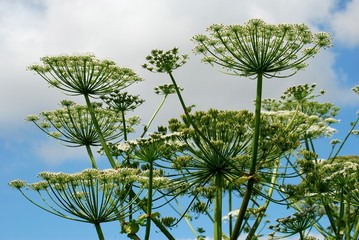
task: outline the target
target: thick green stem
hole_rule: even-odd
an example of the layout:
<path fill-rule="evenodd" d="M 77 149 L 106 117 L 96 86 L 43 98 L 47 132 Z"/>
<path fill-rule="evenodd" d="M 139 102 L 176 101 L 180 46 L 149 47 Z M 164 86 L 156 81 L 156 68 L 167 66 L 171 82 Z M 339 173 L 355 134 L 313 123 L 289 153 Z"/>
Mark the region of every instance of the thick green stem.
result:
<path fill-rule="evenodd" d="M 89 145 L 85 145 L 86 147 L 87 152 L 90 159 L 90 160 L 92 167 L 93 168 L 98 169 L 96 162 L 92 153 L 91 147 Z"/>
<path fill-rule="evenodd" d="M 145 240 L 149 240 L 150 234 L 151 222 L 152 216 L 151 218 L 152 202 L 152 196 L 153 178 L 153 161 L 150 161 L 149 178 L 149 180 L 148 185 L 149 183 L 148 189 L 147 208 L 146 214 L 147 214 L 146 230 L 145 235 Z"/>
<path fill-rule="evenodd" d="M 235 240 L 238 239 L 240 231 L 245 215 L 251 196 L 253 191 L 255 180 L 252 176 L 256 173 L 257 161 L 258 150 L 259 142 L 260 129 L 261 117 L 261 112 L 262 90 L 263 74 L 258 72 L 257 79 L 256 99 L 255 112 L 255 124 L 253 140 L 252 147 L 253 145 L 252 154 L 250 171 L 249 173 L 250 177 L 247 184 L 247 188 L 243 198 L 242 204 L 234 227 L 232 237 L 231 235 L 231 240 Z"/>
<path fill-rule="evenodd" d="M 95 225 L 96 230 L 99 240 L 105 240 L 101 227 L 99 223 L 95 223 L 94 225 Z"/>
<path fill-rule="evenodd" d="M 346 240 L 350 240 L 351 239 L 350 237 L 351 227 L 352 229 L 350 222 L 351 218 L 350 209 L 351 207 L 349 201 L 344 200 L 346 201 L 345 209 L 346 213 L 346 215 L 345 213 L 346 217 L 345 223 L 346 221 L 345 228 L 345 238 Z"/>
<path fill-rule="evenodd" d="M 304 240 L 304 236 L 303 231 L 301 231 L 299 232 L 300 238 L 300 240 Z"/>
<path fill-rule="evenodd" d="M 337 226 L 334 219 L 332 212 L 332 210 L 328 204 L 328 203 L 324 201 L 326 200 L 322 201 L 323 207 L 324 205 L 325 212 L 328 217 L 330 224 L 334 233 L 338 232 L 337 231 Z"/>
<path fill-rule="evenodd" d="M 84 95 L 87 107 L 88 107 L 93 123 L 96 130 L 102 146 L 107 157 L 110 163 L 112 168 L 116 168 L 117 166 L 117 165 L 113 159 L 111 152 L 106 143 L 96 117 L 95 114 L 94 109 L 92 105 L 88 95 Z"/>
<path fill-rule="evenodd" d="M 338 230 L 337 228 L 336 238 L 337 240 L 341 240 L 343 236 L 342 231 L 342 225 L 344 221 L 343 216 L 344 218 L 344 189 L 343 187 L 341 188 L 340 199 L 339 216 L 337 220 L 338 222 L 337 221 Z"/>
<path fill-rule="evenodd" d="M 258 217 L 257 217 L 255 222 L 249 232 L 246 239 L 253 239 L 253 237 L 262 220 L 269 205 L 270 201 L 269 199 L 272 197 L 274 190 L 275 185 L 274 185 L 277 180 L 278 175 L 277 175 L 280 162 L 280 159 L 277 159 L 277 163 L 274 170 L 273 171 L 271 181 L 271 185 L 268 191 L 268 195 L 267 193 L 268 198 L 265 203 L 261 208 L 261 210 Z"/>
<path fill-rule="evenodd" d="M 215 200 L 214 213 L 214 240 L 221 240 L 222 238 L 222 187 L 223 183 L 222 185 L 223 178 L 222 180 L 221 176 L 216 176 L 215 182 L 216 190 Z"/>

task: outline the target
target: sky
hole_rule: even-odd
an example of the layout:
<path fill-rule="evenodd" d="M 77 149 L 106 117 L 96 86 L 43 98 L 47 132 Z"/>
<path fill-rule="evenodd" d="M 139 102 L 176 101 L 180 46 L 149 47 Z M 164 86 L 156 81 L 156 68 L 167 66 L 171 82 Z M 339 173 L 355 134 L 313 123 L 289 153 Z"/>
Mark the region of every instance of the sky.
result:
<path fill-rule="evenodd" d="M 153 93 L 152 88 L 158 85 L 170 83 L 167 76 L 148 72 L 140 67 L 152 49 L 170 49 L 177 46 L 182 54 L 189 54 L 190 58 L 189 62 L 174 73 L 179 85 L 185 89 L 183 93 L 187 104 L 196 104 L 196 110 L 215 108 L 236 110 L 243 109 L 252 109 L 255 90 L 255 82 L 249 79 L 225 75 L 208 66 L 201 63 L 200 58 L 192 53 L 194 45 L 191 39 L 195 34 L 205 33 L 206 28 L 213 23 L 234 24 L 243 24 L 253 18 L 260 18 L 269 23 L 305 23 L 315 32 L 322 31 L 332 32 L 334 47 L 324 51 L 309 61 L 309 67 L 288 79 L 265 79 L 263 93 L 264 97 L 279 97 L 283 91 L 290 86 L 305 83 L 316 83 L 319 89 L 324 89 L 328 92 L 321 100 L 332 102 L 341 107 L 341 113 L 338 117 L 341 121 L 337 138 L 342 138 L 349 128 L 349 124 L 356 116 L 356 112 L 359 108 L 359 99 L 350 89 L 359 83 L 357 72 L 359 61 L 359 28 L 356 24 L 359 20 L 359 0 L 346 1 L 340 0 L 173 0 L 0 0 L 0 106 L 2 110 L 0 120 L 0 211 L 2 215 L 0 227 L 1 239 L 22 240 L 69 239 L 96 239 L 95 230 L 91 225 L 63 220 L 42 211 L 29 203 L 16 191 L 7 186 L 8 181 L 19 178 L 30 181 L 36 181 L 36 174 L 43 171 L 60 171 L 75 172 L 90 167 L 84 149 L 68 148 L 45 136 L 34 126 L 24 120 L 27 115 L 45 110 L 55 109 L 60 100 L 70 98 L 53 88 L 49 88 L 44 80 L 25 69 L 32 64 L 39 63 L 40 58 L 47 55 L 93 53 L 99 58 L 107 58 L 115 61 L 121 66 L 131 68 L 146 81 L 130 88 L 132 92 L 147 100 L 137 113 L 146 123 L 161 99 Z M 167 119 L 180 116 L 181 112 L 178 102 L 175 97 L 170 97 L 154 125 L 165 124 Z M 353 139 L 343 150 L 343 154 L 359 154 L 358 139 Z M 120 239 L 115 224 L 104 224 L 105 232 L 109 239 Z M 175 229 L 178 239 L 193 239 L 189 229 L 183 237 L 183 229 Z M 100 163 L 100 167 L 109 167 L 104 163 Z"/>

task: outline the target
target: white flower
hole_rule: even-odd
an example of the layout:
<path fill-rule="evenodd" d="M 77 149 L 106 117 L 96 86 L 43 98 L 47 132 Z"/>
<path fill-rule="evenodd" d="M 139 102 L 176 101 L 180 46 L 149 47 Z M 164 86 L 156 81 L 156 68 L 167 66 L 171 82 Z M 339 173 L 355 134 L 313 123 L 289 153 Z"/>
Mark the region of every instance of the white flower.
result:
<path fill-rule="evenodd" d="M 130 144 L 127 142 L 123 143 L 119 143 L 117 146 L 117 148 L 119 151 L 126 152 L 129 150 L 130 150 Z"/>
<path fill-rule="evenodd" d="M 228 213 L 228 215 L 222 217 L 222 220 L 229 220 L 230 217 L 237 217 L 239 213 L 240 209 L 235 209 L 237 210 L 233 210 Z"/>
<path fill-rule="evenodd" d="M 327 118 L 323 121 L 329 124 L 336 123 L 340 123 L 340 120 L 332 118 Z"/>

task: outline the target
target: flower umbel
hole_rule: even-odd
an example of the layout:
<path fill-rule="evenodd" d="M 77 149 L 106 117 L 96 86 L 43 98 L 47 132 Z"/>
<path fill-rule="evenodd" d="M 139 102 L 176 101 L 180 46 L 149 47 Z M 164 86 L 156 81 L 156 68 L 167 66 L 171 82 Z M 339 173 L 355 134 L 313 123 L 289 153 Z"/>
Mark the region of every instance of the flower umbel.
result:
<path fill-rule="evenodd" d="M 17 189 L 31 202 L 44 210 L 53 214 L 67 219 L 96 224 L 119 220 L 127 215 L 127 211 L 130 203 L 126 200 L 130 190 L 129 185 L 136 181 L 136 178 L 141 176 L 139 169 L 128 169 L 125 168 L 116 170 L 112 169 L 103 170 L 91 169 L 86 169 L 79 173 L 70 174 L 62 173 L 43 172 L 38 175 L 42 180 L 41 182 L 29 184 L 18 180 L 12 181 L 9 185 Z M 35 191 L 39 196 L 41 200 L 44 204 L 38 203 L 25 194 L 25 186 L 27 191 Z"/>
<path fill-rule="evenodd" d="M 82 146 L 100 146 L 101 144 L 92 119 L 90 115 L 88 107 L 76 104 L 71 101 L 65 100 L 61 102 L 62 108 L 51 111 L 41 112 L 40 114 L 41 118 L 35 115 L 28 115 L 27 120 L 35 124 L 43 131 L 50 136 L 64 142 L 69 146 L 75 147 Z M 121 124 L 115 112 L 101 108 L 102 107 L 94 105 L 94 109 L 95 115 L 99 123 L 99 125 L 104 136 L 107 141 L 113 140 L 118 138 L 121 136 L 121 132 L 119 131 Z"/>
<path fill-rule="evenodd" d="M 52 86 L 60 89 L 71 95 L 83 95 L 92 96 L 108 94 L 115 89 L 122 89 L 132 84 L 141 80 L 131 69 L 119 67 L 116 63 L 110 60 L 100 60 L 91 54 L 86 54 L 82 55 L 71 55 L 73 56 L 64 55 L 40 58 L 44 65 L 31 65 L 28 69 L 36 72 Z"/>
<path fill-rule="evenodd" d="M 174 48 L 171 50 L 169 50 L 165 52 L 162 50 L 152 50 L 150 55 L 146 57 L 148 64 L 144 64 L 141 66 L 152 72 L 163 72 L 170 73 L 174 70 L 180 67 L 186 63 L 188 58 L 188 55 L 183 55 L 179 56 L 178 53 L 178 48 Z"/>
<path fill-rule="evenodd" d="M 227 25 L 217 24 L 211 25 L 207 30 L 210 36 L 204 35 L 197 35 L 193 37 L 193 41 L 197 44 L 193 52 L 205 55 L 201 61 L 213 65 L 217 65 L 234 74 L 244 76 L 255 77 L 258 73 L 262 73 L 266 77 L 287 77 L 306 67 L 305 60 L 317 54 L 320 48 L 326 48 L 331 46 L 331 42 L 330 34 L 326 33 L 320 33 L 312 34 L 308 27 L 303 24 L 284 24 L 274 25 L 268 24 L 259 19 L 252 19 L 243 25 Z M 281 72 L 291 70 L 283 75 L 279 75 Z"/>

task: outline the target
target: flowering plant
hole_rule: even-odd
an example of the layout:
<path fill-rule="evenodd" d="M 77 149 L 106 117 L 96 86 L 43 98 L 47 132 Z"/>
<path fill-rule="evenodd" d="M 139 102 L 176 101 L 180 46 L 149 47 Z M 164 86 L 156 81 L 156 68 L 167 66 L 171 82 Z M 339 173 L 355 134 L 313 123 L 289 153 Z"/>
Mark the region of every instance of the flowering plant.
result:
<path fill-rule="evenodd" d="M 194 53 L 203 55 L 203 62 L 220 67 L 222 71 L 235 76 L 256 79 L 257 86 L 254 113 L 247 110 L 224 110 L 192 111 L 195 106 L 187 106 L 182 95 L 183 90 L 177 83 L 174 72 L 188 61 L 188 55 L 179 53 L 179 49 L 164 50 L 152 50 L 143 67 L 151 72 L 168 74 L 171 82 L 155 88 L 155 94 L 164 97 L 143 129 L 138 128 L 141 122 L 139 116 L 128 116 L 140 107 L 144 100 L 128 92 L 127 87 L 142 80 L 132 70 L 120 67 L 111 60 L 99 60 L 93 55 L 84 55 L 45 57 L 41 59 L 43 64 L 28 67 L 52 86 L 70 95 L 83 95 L 86 105 L 80 105 L 68 100 L 61 101 L 62 108 L 28 116 L 27 120 L 32 122 L 48 135 L 72 147 L 85 146 L 92 168 L 73 174 L 40 172 L 41 182 L 31 184 L 20 180 L 11 181 L 10 186 L 20 191 L 26 199 L 46 211 L 64 218 L 94 224 L 99 239 L 106 239 L 99 223 L 114 221 L 120 221 L 121 232 L 131 239 L 151 239 L 154 224 L 167 239 L 175 239 L 170 230 L 184 219 L 198 240 L 204 239 L 205 229 L 200 227 L 196 231 L 190 219 L 207 216 L 213 224 L 213 239 L 237 239 L 242 234 L 248 239 L 258 239 L 269 204 L 282 204 L 297 211 L 293 216 L 279 219 L 278 224 L 271 227 L 274 231 L 270 237 L 280 233 L 284 237 L 297 234 L 303 239 L 312 225 L 326 237 L 347 238 L 357 238 L 359 233 L 358 215 L 359 201 L 357 156 L 338 157 L 339 152 L 349 136 L 357 133 L 356 127 L 359 117 L 352 125 L 345 141 L 334 140 L 330 155 L 325 162 L 320 161 L 314 147 L 315 140 L 324 136 L 331 137 L 335 131 L 331 124 L 339 123 L 335 118 L 339 109 L 330 103 L 319 103 L 315 99 L 324 94 L 324 90 L 315 95 L 315 85 L 305 84 L 291 87 L 278 99 L 262 99 L 263 83 L 265 78 L 288 78 L 307 66 L 306 60 L 318 54 L 320 49 L 331 47 L 331 36 L 326 33 L 313 33 L 304 24 L 286 24 L 272 25 L 258 19 L 253 19 L 242 25 L 212 25 L 207 29 L 208 35 L 201 34 L 193 37 L 195 44 Z M 170 94 L 176 94 L 183 110 L 182 117 L 170 119 L 166 125 L 153 129 L 154 120 Z M 97 158 L 92 151 L 92 147 L 100 147 L 99 152 L 107 158 L 110 169 L 98 169 Z M 226 232 L 221 224 L 227 197 L 229 228 Z M 330 228 L 325 228 L 319 220 L 328 217 Z M 36 193 L 43 205 L 32 199 L 31 192 Z M 172 214 L 163 206 L 172 206 L 175 210 Z M 292 179 L 298 179 L 298 183 L 293 184 Z M 353 91 L 359 92 L 356 86 Z"/>

